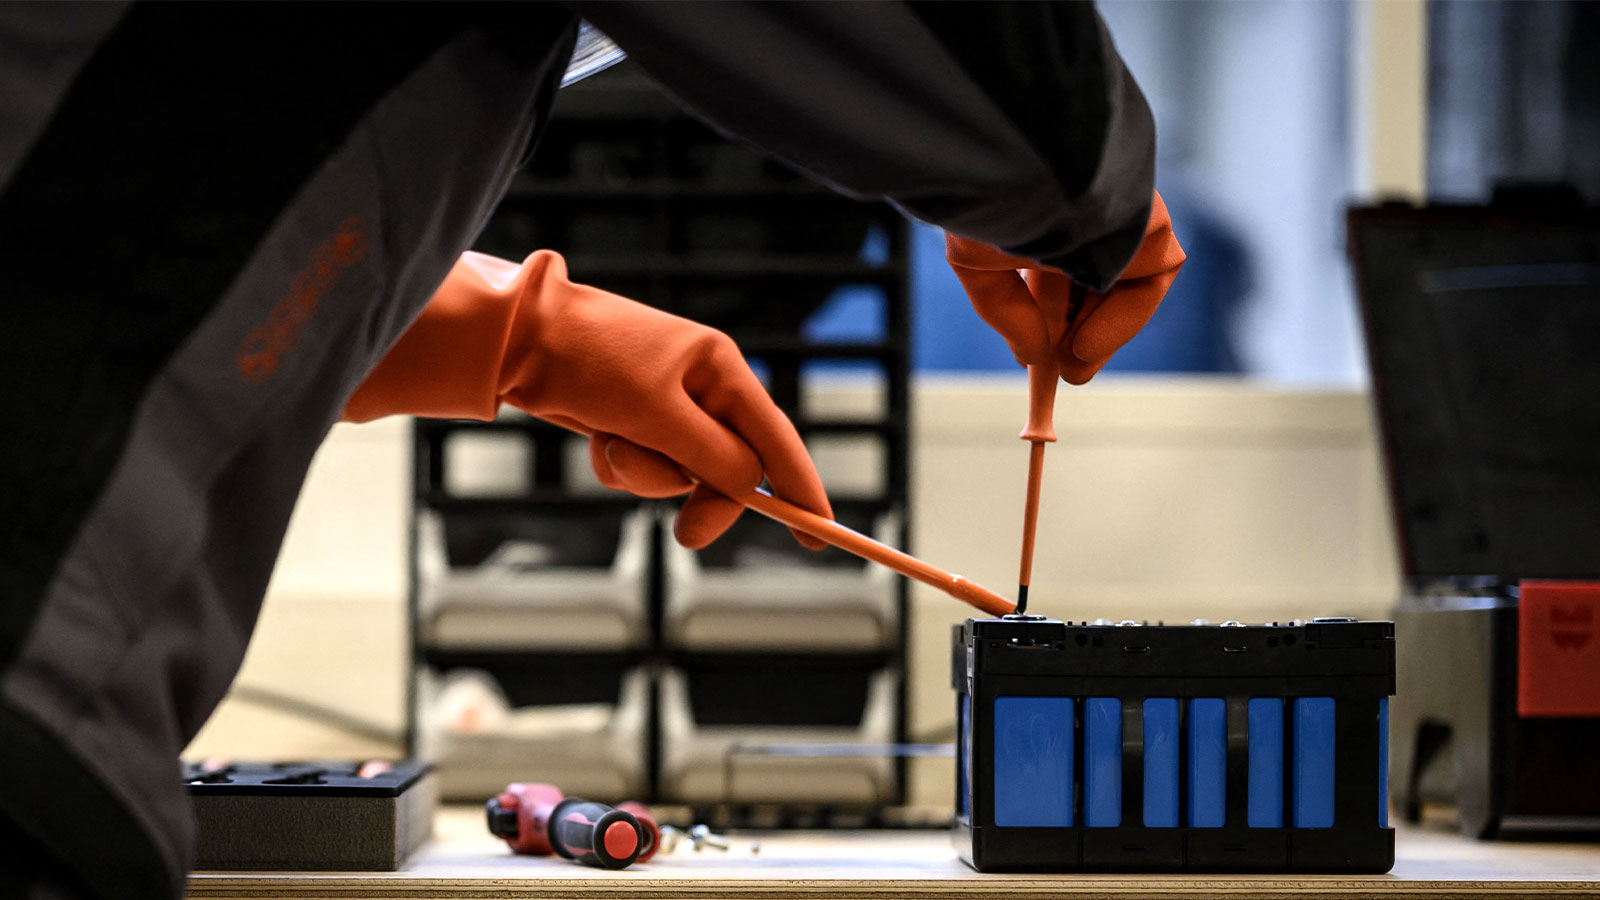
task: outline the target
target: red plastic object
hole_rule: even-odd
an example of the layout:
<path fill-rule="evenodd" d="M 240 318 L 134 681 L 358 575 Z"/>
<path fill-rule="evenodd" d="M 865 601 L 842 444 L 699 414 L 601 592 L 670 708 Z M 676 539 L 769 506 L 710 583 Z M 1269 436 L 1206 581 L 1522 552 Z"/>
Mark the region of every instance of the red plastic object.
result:
<path fill-rule="evenodd" d="M 659 827 L 647 807 L 637 801 L 626 801 L 617 805 L 617 809 L 625 811 L 633 815 L 640 827 L 643 843 L 636 862 L 645 863 L 654 856 L 660 847 L 661 842 Z"/>
<path fill-rule="evenodd" d="M 1600 717 L 1600 582 L 1570 581 L 1522 581 L 1518 617 L 1518 715 L 1524 717 L 1556 717 L 1577 718 Z"/>
<path fill-rule="evenodd" d="M 614 821 L 606 828 L 601 840 L 609 855 L 619 859 L 634 856 L 640 848 L 639 829 L 625 821 Z"/>
<path fill-rule="evenodd" d="M 517 836 L 503 838 L 515 853 L 532 855 L 550 855 L 555 853 L 548 836 L 548 820 L 554 807 L 563 800 L 563 793 L 553 785 L 536 783 L 512 783 L 496 798 L 503 809 L 515 809 L 518 822 Z"/>

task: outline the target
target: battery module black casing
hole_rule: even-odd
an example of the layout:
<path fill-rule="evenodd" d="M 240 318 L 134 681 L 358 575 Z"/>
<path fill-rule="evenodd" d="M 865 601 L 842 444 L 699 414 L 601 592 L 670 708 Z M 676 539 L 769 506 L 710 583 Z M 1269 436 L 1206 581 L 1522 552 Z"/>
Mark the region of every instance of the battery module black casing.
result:
<path fill-rule="evenodd" d="M 953 685 L 957 693 L 956 844 L 963 859 L 980 871 L 1300 872 L 1383 873 L 1394 865 L 1394 833 L 1387 823 L 1387 714 L 1395 683 L 1394 627 L 1392 622 L 1322 619 L 1286 624 L 1160 625 L 1071 623 L 1044 617 L 969 619 L 953 628 Z"/>
<path fill-rule="evenodd" d="M 360 764 L 348 762 L 183 764 L 183 778 L 196 814 L 197 870 L 397 870 L 431 833 L 438 792 L 430 764 L 404 759 L 370 775 L 362 775 Z"/>

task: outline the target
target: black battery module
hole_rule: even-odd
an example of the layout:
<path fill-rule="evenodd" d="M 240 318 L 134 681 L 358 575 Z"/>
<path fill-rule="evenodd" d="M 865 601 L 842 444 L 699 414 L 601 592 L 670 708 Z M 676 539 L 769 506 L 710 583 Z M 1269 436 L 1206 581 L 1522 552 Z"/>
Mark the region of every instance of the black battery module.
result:
<path fill-rule="evenodd" d="M 999 619 L 970 619 L 953 628 L 953 682 L 957 695 L 956 844 L 964 860 L 980 871 L 1294 872 L 1383 873 L 1394 865 L 1394 834 L 1387 821 L 1387 713 L 1396 683 L 1393 623 L 1325 618 L 1288 624 L 1158 625 L 1077 623 L 1015 615 Z"/>

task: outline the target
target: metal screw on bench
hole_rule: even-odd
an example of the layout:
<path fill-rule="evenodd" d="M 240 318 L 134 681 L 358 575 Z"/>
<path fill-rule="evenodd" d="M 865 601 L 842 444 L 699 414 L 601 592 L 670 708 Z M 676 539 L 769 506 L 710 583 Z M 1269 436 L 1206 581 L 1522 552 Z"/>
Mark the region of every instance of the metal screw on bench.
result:
<path fill-rule="evenodd" d="M 694 845 L 694 849 L 698 851 L 707 846 L 726 851 L 732 845 L 727 837 L 711 832 L 709 826 L 704 824 L 698 824 L 691 827 L 689 831 L 689 837 Z"/>
<path fill-rule="evenodd" d="M 668 825 L 660 826 L 661 852 L 672 853 L 684 837 L 684 833 L 681 829 Z"/>

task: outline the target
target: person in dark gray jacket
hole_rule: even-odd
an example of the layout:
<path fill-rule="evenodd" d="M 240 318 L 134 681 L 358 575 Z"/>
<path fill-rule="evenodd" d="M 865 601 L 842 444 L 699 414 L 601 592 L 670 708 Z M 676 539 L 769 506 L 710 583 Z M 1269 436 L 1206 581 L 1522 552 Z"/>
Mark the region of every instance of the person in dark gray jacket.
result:
<path fill-rule="evenodd" d="M 908 214 L 1113 295 L 1152 218 L 1153 127 L 1148 107 L 1089 4 L 586 3 L 351 5 L 344 4 L 0 3 L 0 456 L 0 896 L 177 898 L 192 860 L 193 825 L 175 759 L 224 695 L 240 663 L 308 461 L 352 395 L 425 307 L 477 233 L 539 136 L 583 17 L 599 27 L 681 104 L 724 131 L 847 195 L 888 200 Z"/>

